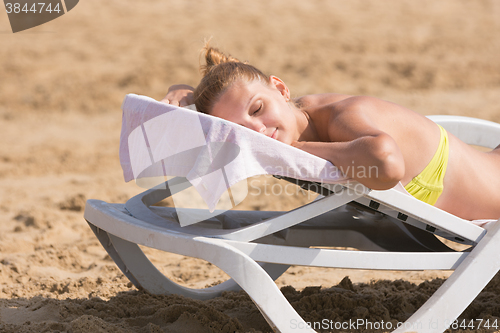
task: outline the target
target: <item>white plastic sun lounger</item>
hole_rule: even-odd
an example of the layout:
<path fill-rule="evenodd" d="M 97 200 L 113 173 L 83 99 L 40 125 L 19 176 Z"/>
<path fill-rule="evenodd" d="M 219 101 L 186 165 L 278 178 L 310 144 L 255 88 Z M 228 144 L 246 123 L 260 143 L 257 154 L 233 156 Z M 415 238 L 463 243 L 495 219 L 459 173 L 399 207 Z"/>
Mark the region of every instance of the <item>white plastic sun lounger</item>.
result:
<path fill-rule="evenodd" d="M 407 320 L 409 330 L 404 325 L 394 331 L 443 332 L 466 308 L 500 269 L 500 221 L 494 221 L 483 228 L 419 201 L 397 190 L 377 191 L 356 185 L 356 191 L 347 191 L 354 186 L 348 183 L 340 187 L 327 184 L 311 187 L 326 196 L 289 212 L 233 211 L 216 211 L 203 221 L 183 227 L 178 223 L 180 214 L 199 214 L 198 210 L 157 207 L 152 205 L 192 185 L 185 177 L 176 177 L 131 199 L 125 204 L 111 204 L 97 200 L 88 200 L 84 216 L 103 246 L 121 270 L 135 286 L 156 294 L 179 294 L 198 299 L 208 299 L 218 296 L 224 291 L 242 289 L 247 292 L 272 328 L 278 332 L 313 332 L 288 302 L 274 282 L 290 265 L 385 270 L 453 270 L 455 271 L 427 302 Z M 217 266 L 232 278 L 218 285 L 202 289 L 192 289 L 178 285 L 159 272 L 144 254 L 138 245 L 205 260 Z M 434 116 L 433 120 L 468 144 L 494 148 L 500 141 L 500 124 L 471 118 L 447 116 Z M 438 235 L 458 243 L 470 245 L 470 249 L 464 252 L 454 251 L 433 236 Z M 355 251 L 314 248 L 310 247 L 351 247 L 360 250 Z M 291 330 L 290 322 L 296 323 L 295 329 Z M 310 184 L 297 181 L 302 187 Z"/>

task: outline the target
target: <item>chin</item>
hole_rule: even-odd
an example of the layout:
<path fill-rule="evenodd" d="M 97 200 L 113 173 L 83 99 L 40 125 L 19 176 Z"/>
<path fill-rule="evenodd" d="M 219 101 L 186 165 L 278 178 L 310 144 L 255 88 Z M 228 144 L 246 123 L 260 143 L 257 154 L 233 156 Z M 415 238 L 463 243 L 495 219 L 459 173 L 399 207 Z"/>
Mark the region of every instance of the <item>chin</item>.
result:
<path fill-rule="evenodd" d="M 293 141 L 292 140 L 282 139 L 284 140 L 277 138 L 276 140 L 286 144 L 289 145 L 291 145 Z"/>

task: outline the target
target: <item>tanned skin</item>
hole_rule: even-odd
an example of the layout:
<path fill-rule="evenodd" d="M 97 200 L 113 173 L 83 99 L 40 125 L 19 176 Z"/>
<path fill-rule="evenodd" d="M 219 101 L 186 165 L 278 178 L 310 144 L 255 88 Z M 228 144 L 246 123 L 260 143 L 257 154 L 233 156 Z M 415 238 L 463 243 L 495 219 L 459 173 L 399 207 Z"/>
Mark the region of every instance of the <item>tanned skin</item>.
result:
<path fill-rule="evenodd" d="M 432 159 L 440 143 L 440 131 L 438 126 L 427 118 L 402 106 L 373 97 L 344 95 L 332 93 L 305 96 L 291 100 L 289 89 L 283 81 L 271 75 L 268 83 L 255 80 L 250 82 L 240 81 L 233 84 L 220 96 L 209 113 L 213 115 L 236 123 L 330 161 L 350 177 L 371 189 L 380 190 L 390 189 L 400 182 L 404 186 L 422 171 Z M 444 183 L 444 189 L 435 206 L 464 219 L 498 219 L 500 215 L 500 146 L 490 152 L 482 152 L 464 143 L 449 133 L 449 158 Z M 193 88 L 185 85 L 171 86 L 163 101 L 170 104 L 184 106 L 193 103 Z M 376 172 L 348 172 L 348 170 L 376 170 Z"/>

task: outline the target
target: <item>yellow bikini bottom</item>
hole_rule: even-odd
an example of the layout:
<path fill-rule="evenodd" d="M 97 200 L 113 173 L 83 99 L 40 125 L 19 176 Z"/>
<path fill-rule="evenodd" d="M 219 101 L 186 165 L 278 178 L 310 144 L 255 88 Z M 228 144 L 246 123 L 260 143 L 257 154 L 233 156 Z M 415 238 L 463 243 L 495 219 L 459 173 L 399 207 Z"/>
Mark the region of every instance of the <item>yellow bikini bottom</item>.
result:
<path fill-rule="evenodd" d="M 422 172 L 411 180 L 404 188 L 413 196 L 418 199 L 431 205 L 434 205 L 443 191 L 444 188 L 443 183 L 447 167 L 449 154 L 449 142 L 447 133 L 445 129 L 438 125 L 441 131 L 440 142 L 437 151 L 432 159 Z"/>

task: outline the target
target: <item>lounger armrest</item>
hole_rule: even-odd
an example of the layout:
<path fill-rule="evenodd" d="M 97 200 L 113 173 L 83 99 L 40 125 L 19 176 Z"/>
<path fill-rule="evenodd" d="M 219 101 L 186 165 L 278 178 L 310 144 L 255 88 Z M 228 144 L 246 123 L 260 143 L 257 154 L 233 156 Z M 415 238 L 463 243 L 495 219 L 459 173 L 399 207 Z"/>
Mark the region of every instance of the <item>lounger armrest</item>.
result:
<path fill-rule="evenodd" d="M 405 194 L 395 190 L 379 191 L 373 190 L 365 196 L 384 205 L 409 216 L 417 220 L 436 228 L 457 236 L 471 241 L 478 244 L 486 233 L 486 230 L 473 224 L 466 220 L 460 218 L 435 207 L 425 203 Z"/>
<path fill-rule="evenodd" d="M 468 144 L 494 149 L 500 142 L 500 124 L 482 119 L 460 116 L 434 115 L 436 116 L 428 116 L 428 118 L 442 126 L 444 128 L 450 133 L 454 135 L 464 142 Z"/>

